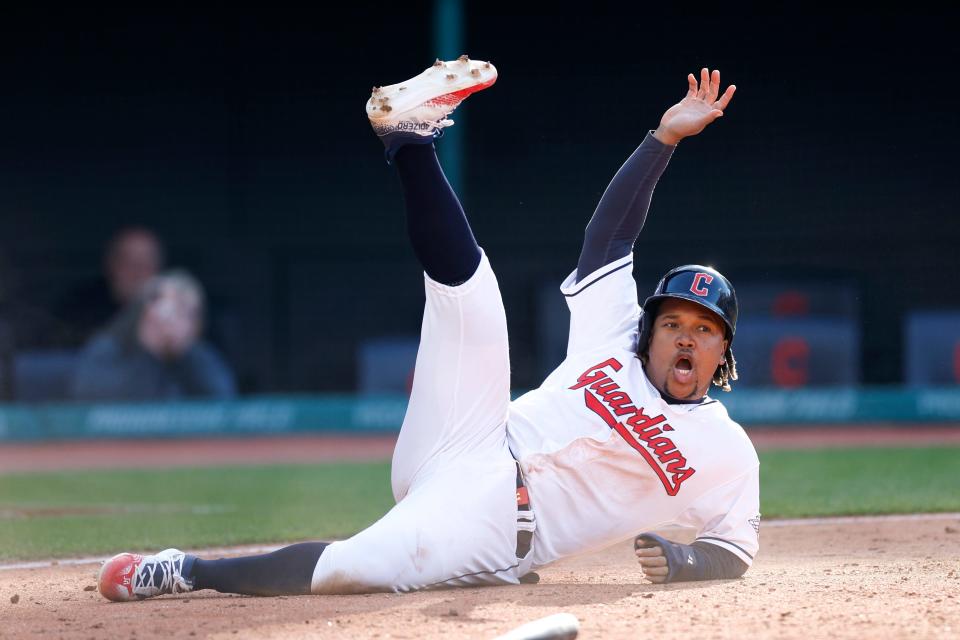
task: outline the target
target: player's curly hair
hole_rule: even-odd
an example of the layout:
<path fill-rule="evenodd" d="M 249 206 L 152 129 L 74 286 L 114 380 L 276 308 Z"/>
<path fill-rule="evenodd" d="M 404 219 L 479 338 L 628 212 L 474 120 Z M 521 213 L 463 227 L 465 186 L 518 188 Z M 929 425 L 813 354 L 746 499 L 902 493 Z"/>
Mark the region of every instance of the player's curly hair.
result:
<path fill-rule="evenodd" d="M 738 375 L 736 365 L 736 361 L 732 351 L 732 347 L 728 346 L 724 357 L 724 361 L 718 366 L 714 374 L 712 381 L 714 385 L 719 387 L 724 391 L 728 392 L 731 391 L 731 381 L 738 380 Z"/>

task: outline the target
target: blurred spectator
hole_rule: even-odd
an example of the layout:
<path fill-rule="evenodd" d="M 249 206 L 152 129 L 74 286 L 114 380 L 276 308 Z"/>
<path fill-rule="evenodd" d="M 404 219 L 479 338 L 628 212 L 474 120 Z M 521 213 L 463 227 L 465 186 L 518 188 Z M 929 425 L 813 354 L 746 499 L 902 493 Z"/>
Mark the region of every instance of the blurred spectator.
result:
<path fill-rule="evenodd" d="M 124 308 L 134 300 L 141 288 L 164 267 L 164 248 L 155 233 L 143 227 L 128 227 L 119 230 L 108 243 L 103 259 L 102 276 L 72 292 L 57 306 L 56 315 L 73 328 L 69 346 L 78 346 L 86 342 L 93 333 L 101 329 Z"/>
<path fill-rule="evenodd" d="M 94 336 L 82 351 L 72 385 L 72 394 L 75 399 L 89 401 L 143 401 L 198 397 L 228 398 L 235 395 L 235 384 L 232 372 L 215 350 L 201 339 L 205 302 L 202 286 L 191 276 L 184 271 L 173 271 L 150 279 L 140 292 L 109 326 Z M 122 284 L 133 286 L 128 273 Z"/>

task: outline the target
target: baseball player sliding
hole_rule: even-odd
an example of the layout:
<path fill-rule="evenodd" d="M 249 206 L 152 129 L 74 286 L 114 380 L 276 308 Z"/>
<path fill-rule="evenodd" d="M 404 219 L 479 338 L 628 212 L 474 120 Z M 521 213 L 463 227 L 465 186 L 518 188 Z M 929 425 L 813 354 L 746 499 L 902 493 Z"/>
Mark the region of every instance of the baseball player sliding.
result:
<path fill-rule="evenodd" d="M 406 82 L 374 89 L 365 111 L 404 187 L 409 238 L 425 272 L 425 308 L 413 389 L 392 462 L 392 487 L 397 504 L 376 523 L 345 541 L 299 543 L 266 555 L 205 561 L 172 548 L 151 556 L 121 554 L 106 562 L 99 575 L 99 591 L 111 601 L 206 589 L 253 595 L 330 594 L 535 582 L 535 570 L 559 559 L 634 537 L 641 571 L 653 583 L 741 577 L 758 551 L 758 460 L 751 443 L 720 402 L 706 395 L 712 383 L 728 391 L 737 374 L 732 351 L 738 304 L 731 284 L 712 268 L 690 264 L 668 272 L 641 308 L 632 274 L 633 245 L 643 225 L 656 182 L 678 144 L 722 116 L 734 94 L 734 85 L 720 93 L 720 72 L 703 69 L 698 78 L 689 74 L 687 96 L 669 109 L 613 178 L 587 227 L 579 262 L 560 288 L 572 314 L 566 360 L 537 389 L 511 402 L 507 327 L 497 279 L 439 165 L 433 142 L 452 121 L 447 117 L 468 95 L 494 85 L 498 71 L 489 63 L 463 58 L 440 62 Z M 647 532 L 671 525 L 694 527 L 699 533 L 691 545 L 677 544 Z"/>

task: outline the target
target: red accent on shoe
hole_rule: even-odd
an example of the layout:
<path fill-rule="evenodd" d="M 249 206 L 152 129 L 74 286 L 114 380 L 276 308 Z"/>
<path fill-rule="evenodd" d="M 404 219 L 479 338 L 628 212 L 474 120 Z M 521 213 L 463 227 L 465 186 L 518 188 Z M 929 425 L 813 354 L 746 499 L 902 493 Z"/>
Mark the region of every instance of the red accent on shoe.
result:
<path fill-rule="evenodd" d="M 467 97 L 472 94 L 490 87 L 496 82 L 498 76 L 495 76 L 487 81 L 470 87 L 433 98 L 425 102 L 425 104 L 431 104 L 450 105 L 455 107 Z"/>
<path fill-rule="evenodd" d="M 113 557 L 104 563 L 98 575 L 98 588 L 101 594 L 109 600 L 118 602 L 136 599 L 133 593 L 133 583 L 136 572 L 144 557 L 139 554 L 122 553 Z"/>

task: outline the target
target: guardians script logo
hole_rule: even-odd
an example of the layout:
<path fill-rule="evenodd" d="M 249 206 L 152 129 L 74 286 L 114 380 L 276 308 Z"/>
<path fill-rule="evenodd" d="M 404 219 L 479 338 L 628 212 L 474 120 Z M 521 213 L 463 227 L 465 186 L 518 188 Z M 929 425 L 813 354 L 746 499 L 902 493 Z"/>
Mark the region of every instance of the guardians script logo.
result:
<path fill-rule="evenodd" d="M 575 390 L 583 388 L 585 403 L 588 408 L 602 418 L 609 427 L 617 431 L 628 444 L 641 454 L 660 479 L 668 495 L 675 496 L 679 491 L 682 483 L 696 473 L 694 468 L 689 467 L 686 459 L 669 437 L 663 434 L 674 430 L 662 414 L 654 417 L 647 416 L 642 407 L 636 407 L 631 399 L 603 369 L 609 367 L 614 373 L 623 367 L 616 359 L 611 358 L 591 367 L 579 376 L 577 383 L 568 389 Z"/>

